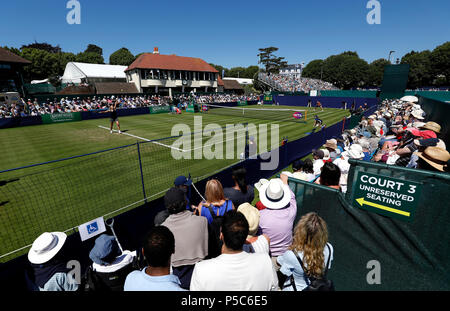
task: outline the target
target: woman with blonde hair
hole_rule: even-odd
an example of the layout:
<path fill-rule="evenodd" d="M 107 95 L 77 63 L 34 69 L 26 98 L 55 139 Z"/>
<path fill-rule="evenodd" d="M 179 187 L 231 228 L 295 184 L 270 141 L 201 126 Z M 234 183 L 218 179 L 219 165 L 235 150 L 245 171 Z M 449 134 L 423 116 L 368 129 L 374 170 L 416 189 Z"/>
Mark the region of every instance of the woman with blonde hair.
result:
<path fill-rule="evenodd" d="M 284 291 L 300 291 L 306 289 L 310 284 L 312 279 L 321 279 L 330 267 L 333 259 L 333 247 L 328 241 L 328 234 L 326 222 L 316 213 L 312 212 L 302 216 L 295 228 L 293 242 L 289 249 L 281 256 L 279 256 L 277 260 L 281 267 L 280 272 L 287 277 L 282 287 Z"/>
<path fill-rule="evenodd" d="M 233 204 L 231 200 L 225 198 L 224 192 L 221 182 L 215 179 L 207 181 L 205 192 L 206 202 L 204 201 L 200 202 L 195 212 L 198 215 L 205 216 L 208 220 L 209 225 L 213 222 L 214 216 L 223 216 L 227 212 L 234 209 Z"/>

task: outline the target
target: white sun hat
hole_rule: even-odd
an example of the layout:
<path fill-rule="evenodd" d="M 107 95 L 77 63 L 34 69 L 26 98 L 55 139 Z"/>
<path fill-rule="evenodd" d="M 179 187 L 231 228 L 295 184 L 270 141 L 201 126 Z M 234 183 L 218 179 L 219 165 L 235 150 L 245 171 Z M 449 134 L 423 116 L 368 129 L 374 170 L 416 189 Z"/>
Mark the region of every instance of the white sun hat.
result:
<path fill-rule="evenodd" d="M 323 151 L 324 155 L 323 159 L 324 161 L 328 161 L 330 158 L 330 151 L 329 153 L 328 149 L 319 149 Z"/>
<path fill-rule="evenodd" d="M 262 185 L 259 190 L 259 195 L 261 203 L 269 209 L 281 209 L 285 207 L 290 203 L 291 197 L 291 191 L 288 185 L 284 184 L 281 179 L 275 178 L 266 183 Z"/>
<path fill-rule="evenodd" d="M 63 246 L 66 240 L 67 236 L 64 232 L 56 232 L 48 233 L 50 232 L 45 232 L 38 237 L 33 243 L 31 249 L 29 250 L 28 257 L 29 261 L 34 264 L 42 264 L 47 262 L 53 258 L 60 250 Z"/>
<path fill-rule="evenodd" d="M 347 149 L 345 150 L 348 150 L 344 152 L 345 154 L 344 156 L 355 159 L 360 159 L 364 157 L 365 155 L 363 151 L 362 146 L 358 144 L 353 144 Z"/>

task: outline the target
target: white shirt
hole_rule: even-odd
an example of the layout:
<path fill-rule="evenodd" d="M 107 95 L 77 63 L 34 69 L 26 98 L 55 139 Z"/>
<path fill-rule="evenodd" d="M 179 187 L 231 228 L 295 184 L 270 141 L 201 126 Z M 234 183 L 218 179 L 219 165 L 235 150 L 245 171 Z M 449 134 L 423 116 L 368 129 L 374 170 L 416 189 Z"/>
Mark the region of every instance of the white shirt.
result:
<path fill-rule="evenodd" d="M 313 164 L 313 168 L 315 176 L 317 176 L 321 174 L 321 169 L 324 165 L 323 159 L 316 159 L 318 160 L 314 160 Z"/>
<path fill-rule="evenodd" d="M 278 279 L 274 268 L 271 259 L 268 254 L 240 252 L 236 254 L 223 254 L 215 258 L 198 262 L 195 266 L 192 276 L 190 288 L 191 291 L 266 291 L 278 289 Z"/>

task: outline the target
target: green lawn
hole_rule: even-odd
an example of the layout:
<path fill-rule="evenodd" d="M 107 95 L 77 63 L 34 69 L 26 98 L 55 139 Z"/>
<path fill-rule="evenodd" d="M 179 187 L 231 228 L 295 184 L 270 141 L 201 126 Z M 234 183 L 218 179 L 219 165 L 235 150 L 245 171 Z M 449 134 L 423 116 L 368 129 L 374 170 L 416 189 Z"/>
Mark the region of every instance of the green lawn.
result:
<path fill-rule="evenodd" d="M 290 141 L 300 138 L 312 130 L 314 112 L 310 111 L 307 123 L 274 121 L 235 116 L 184 113 L 180 115 L 162 114 L 133 116 L 120 118 L 121 128 L 124 134 L 111 133 L 107 130 L 98 126 L 108 127 L 109 119 L 104 119 L 7 129 L 0 130 L 0 171 L 9 169 L 98 151 L 127 145 L 131 146 L 92 155 L 0 174 L 0 256 L 24 247 L 22 251 L 0 258 L 1 263 L 26 252 L 29 244 L 43 231 L 66 231 L 92 219 L 102 216 L 108 218 L 140 205 L 144 200 L 143 180 L 146 198 L 150 201 L 162 195 L 170 187 L 177 176 L 191 174 L 192 178 L 200 179 L 209 176 L 222 169 L 239 161 L 236 157 L 232 159 L 190 159 L 174 160 L 171 147 L 176 138 L 161 140 L 156 143 L 144 141 L 171 136 L 173 125 L 184 124 L 194 130 L 194 116 L 202 116 L 203 128 L 208 124 L 223 126 L 245 122 L 256 125 L 272 123 L 279 124 L 280 137 L 287 136 Z M 338 122 L 350 113 L 339 109 L 326 109 L 318 114 L 328 126 Z M 142 169 L 142 177 L 139 162 L 139 153 L 141 157 Z M 190 149 L 196 148 L 194 137 Z M 211 138 L 202 138 L 204 145 Z M 195 152 L 185 152 L 193 157 Z M 275 108 L 293 108 L 280 106 Z M 135 142 L 139 142 L 139 149 Z"/>

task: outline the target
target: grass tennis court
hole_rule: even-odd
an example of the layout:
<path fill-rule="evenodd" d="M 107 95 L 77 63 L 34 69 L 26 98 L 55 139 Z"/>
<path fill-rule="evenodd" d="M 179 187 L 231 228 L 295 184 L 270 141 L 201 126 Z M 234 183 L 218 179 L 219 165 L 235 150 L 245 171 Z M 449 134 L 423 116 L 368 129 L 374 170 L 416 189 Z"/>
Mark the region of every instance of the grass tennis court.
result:
<path fill-rule="evenodd" d="M 243 122 L 256 125 L 273 123 L 279 125 L 279 138 L 287 136 L 290 141 L 303 137 L 313 129 L 314 113 L 313 109 L 309 109 L 307 123 L 269 120 L 253 118 L 248 113 L 244 116 L 222 115 L 211 113 L 184 113 L 180 115 L 166 114 L 152 114 L 119 118 L 123 134 L 109 133 L 109 119 L 101 119 L 57 124 L 33 126 L 0 130 L 0 171 L 114 148 L 116 149 L 72 159 L 0 174 L 0 257 L 21 248 L 22 250 L 0 258 L 1 263 L 25 253 L 36 236 L 45 231 L 68 231 L 81 224 L 98 217 L 109 218 L 142 204 L 145 198 L 150 201 L 162 195 L 173 185 L 173 181 L 177 176 L 190 174 L 195 179 L 205 178 L 239 161 L 238 157 L 231 159 L 192 159 L 174 160 L 171 154 L 175 138 L 165 139 L 154 142 L 148 141 L 171 136 L 172 128 L 175 124 L 186 124 L 194 132 L 194 117 L 202 117 L 203 127 L 211 123 L 210 128 L 222 127 Z M 339 109 L 326 109 L 317 113 L 326 125 L 330 126 L 342 120 L 350 112 Z M 197 138 L 193 137 L 190 150 L 183 148 L 184 152 L 194 151 Z M 264 106 L 265 109 L 291 109 L 294 107 Z M 210 138 L 204 137 L 201 140 L 204 145 Z M 270 131 L 267 143 L 270 147 Z M 303 106 L 299 110 L 307 110 Z"/>

